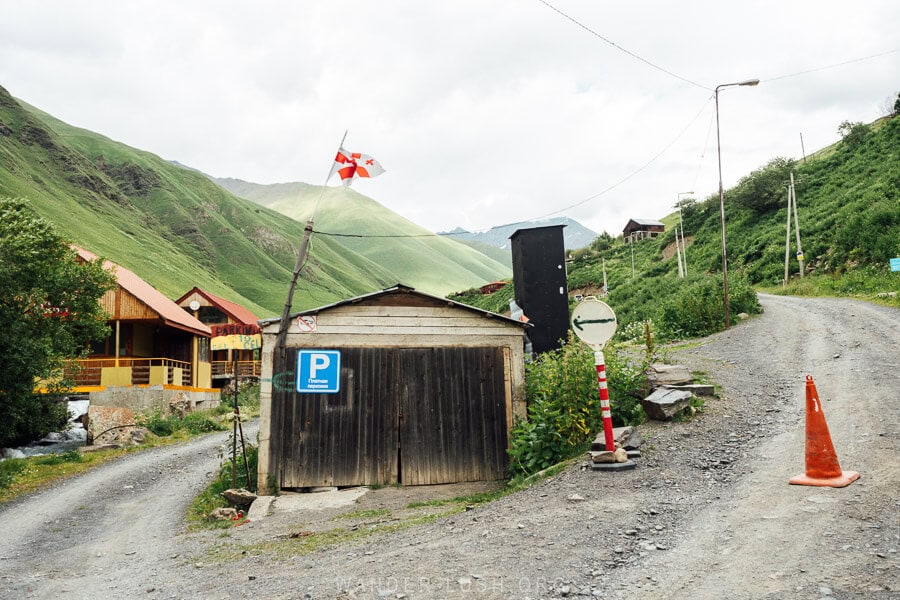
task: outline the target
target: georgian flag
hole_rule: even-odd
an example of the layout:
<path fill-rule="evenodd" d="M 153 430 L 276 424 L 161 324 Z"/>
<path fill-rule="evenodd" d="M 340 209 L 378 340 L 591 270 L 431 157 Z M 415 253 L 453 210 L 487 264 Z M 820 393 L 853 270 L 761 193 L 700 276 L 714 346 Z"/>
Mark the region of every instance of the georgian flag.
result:
<path fill-rule="evenodd" d="M 334 164 L 328 179 L 335 173 L 340 175 L 342 182 L 345 187 L 349 187 L 354 180 L 359 177 L 371 178 L 382 174 L 386 170 L 373 157 L 364 154 L 347 152 L 342 146 L 337 153 Z"/>

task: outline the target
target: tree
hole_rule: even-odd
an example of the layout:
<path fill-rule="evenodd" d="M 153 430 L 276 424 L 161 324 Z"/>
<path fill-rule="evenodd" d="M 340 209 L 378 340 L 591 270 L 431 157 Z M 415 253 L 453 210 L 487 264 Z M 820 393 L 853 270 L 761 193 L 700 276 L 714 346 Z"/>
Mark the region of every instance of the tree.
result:
<path fill-rule="evenodd" d="M 754 171 L 742 178 L 734 188 L 728 192 L 728 200 L 738 205 L 747 207 L 757 212 L 765 212 L 776 207 L 786 199 L 786 190 L 785 185 L 795 164 L 793 160 L 781 157 L 776 157 L 771 160 L 763 167 Z"/>
<path fill-rule="evenodd" d="M 861 122 L 852 123 L 846 120 L 839 125 L 837 132 L 842 136 L 844 142 L 849 149 L 854 149 L 862 145 L 867 139 L 871 132 L 871 127 Z"/>
<path fill-rule="evenodd" d="M 64 424 L 66 419 L 66 405 L 58 400 L 71 382 L 64 376 L 62 367 L 67 359 L 85 355 L 90 340 L 103 339 L 107 334 L 106 318 L 98 299 L 115 283 L 113 275 L 105 271 L 100 262 L 79 262 L 75 251 L 42 219 L 34 214 L 24 200 L 0 198 L 0 319 L 4 329 L 0 339 L 0 447 L 18 445 L 40 437 Z M 38 385 L 47 389 L 45 393 L 34 392 Z"/>

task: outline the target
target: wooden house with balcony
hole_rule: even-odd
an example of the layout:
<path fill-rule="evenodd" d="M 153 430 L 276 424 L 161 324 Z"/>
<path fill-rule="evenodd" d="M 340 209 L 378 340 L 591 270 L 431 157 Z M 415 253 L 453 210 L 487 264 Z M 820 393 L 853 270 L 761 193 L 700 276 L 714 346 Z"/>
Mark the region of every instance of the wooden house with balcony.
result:
<path fill-rule="evenodd" d="M 624 243 L 631 243 L 640 240 L 650 238 L 654 238 L 665 232 L 665 225 L 660 221 L 649 219 L 630 219 L 623 230 L 623 239 Z"/>
<path fill-rule="evenodd" d="M 219 387 L 232 380 L 236 371 L 239 379 L 252 378 L 258 379 L 260 375 L 260 361 L 261 335 L 257 316 L 245 307 L 217 296 L 207 291 L 194 287 L 174 302 L 210 328 L 212 337 L 210 343 L 212 378 L 213 384 Z"/>
<path fill-rule="evenodd" d="M 166 405 L 174 390 L 186 394 L 192 406 L 218 404 L 219 392 L 212 387 L 209 353 L 211 330 L 130 270 L 105 260 L 104 267 L 116 276 L 116 285 L 99 300 L 109 316 L 110 333 L 104 340 L 93 343 L 89 358 L 78 360 L 74 371 L 75 393 L 89 393 L 92 404 L 125 406 L 137 409 Z M 76 248 L 82 260 L 96 260 L 97 256 L 87 250 Z"/>

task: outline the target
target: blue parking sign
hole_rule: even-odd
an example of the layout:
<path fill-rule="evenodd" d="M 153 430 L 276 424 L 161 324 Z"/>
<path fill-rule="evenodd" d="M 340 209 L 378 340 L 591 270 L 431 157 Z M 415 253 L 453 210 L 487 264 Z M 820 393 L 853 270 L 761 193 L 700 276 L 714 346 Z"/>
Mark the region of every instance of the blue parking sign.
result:
<path fill-rule="evenodd" d="M 340 389 L 340 374 L 341 352 L 336 350 L 299 350 L 297 366 L 297 393 L 338 393 Z"/>

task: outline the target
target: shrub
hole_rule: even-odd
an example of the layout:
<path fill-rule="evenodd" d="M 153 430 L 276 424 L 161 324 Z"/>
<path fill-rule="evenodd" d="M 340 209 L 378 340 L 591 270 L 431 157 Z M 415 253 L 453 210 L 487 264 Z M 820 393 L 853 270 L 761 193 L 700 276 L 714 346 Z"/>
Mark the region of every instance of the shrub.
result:
<path fill-rule="evenodd" d="M 665 339 L 683 339 L 693 337 L 701 337 L 724 329 L 724 304 L 722 278 L 705 276 L 691 280 L 683 286 L 669 299 L 662 304 L 660 319 L 660 330 Z M 729 307 L 732 314 L 743 312 L 750 314 L 757 313 L 761 311 L 755 292 L 743 276 L 737 275 L 729 279 Z"/>
<path fill-rule="evenodd" d="M 157 410 L 150 413 L 138 416 L 136 420 L 139 425 L 145 427 L 155 435 L 162 437 L 170 436 L 175 432 L 176 428 L 173 417 L 166 417 L 161 411 Z"/>
<path fill-rule="evenodd" d="M 7 459 L 0 462 L 0 489 L 3 489 L 11 485 L 18 474 L 25 470 L 27 463 L 24 459 Z"/>
<path fill-rule="evenodd" d="M 84 457 L 77 449 L 59 454 L 52 454 L 40 457 L 35 460 L 36 464 L 45 465 L 55 465 L 69 462 L 70 463 L 76 463 L 83 462 Z"/>
<path fill-rule="evenodd" d="M 220 494 L 226 490 L 232 488 L 232 465 L 230 456 L 222 462 L 215 480 L 192 502 L 189 518 L 194 521 L 203 521 L 213 509 L 228 506 L 227 500 Z M 258 447 L 251 445 L 247 445 L 246 450 L 247 459 L 245 468 L 244 458 L 239 446 L 235 470 L 236 487 L 254 491 L 258 489 L 257 482 Z M 246 473 L 249 469 L 250 481 L 248 482 Z M 230 526 L 229 522 L 223 523 Z"/>
<path fill-rule="evenodd" d="M 551 466 L 584 450 L 591 439 L 603 429 L 593 350 L 575 339 L 570 332 L 568 340 L 560 349 L 542 354 L 534 361 L 526 365 L 526 393 L 528 400 L 528 420 L 518 421 L 512 431 L 510 451 L 510 469 L 513 475 L 533 473 Z M 604 350 L 613 425 L 636 424 L 645 418 L 639 402 L 639 390 L 644 387 L 646 362 L 634 366 L 615 346 Z"/>

